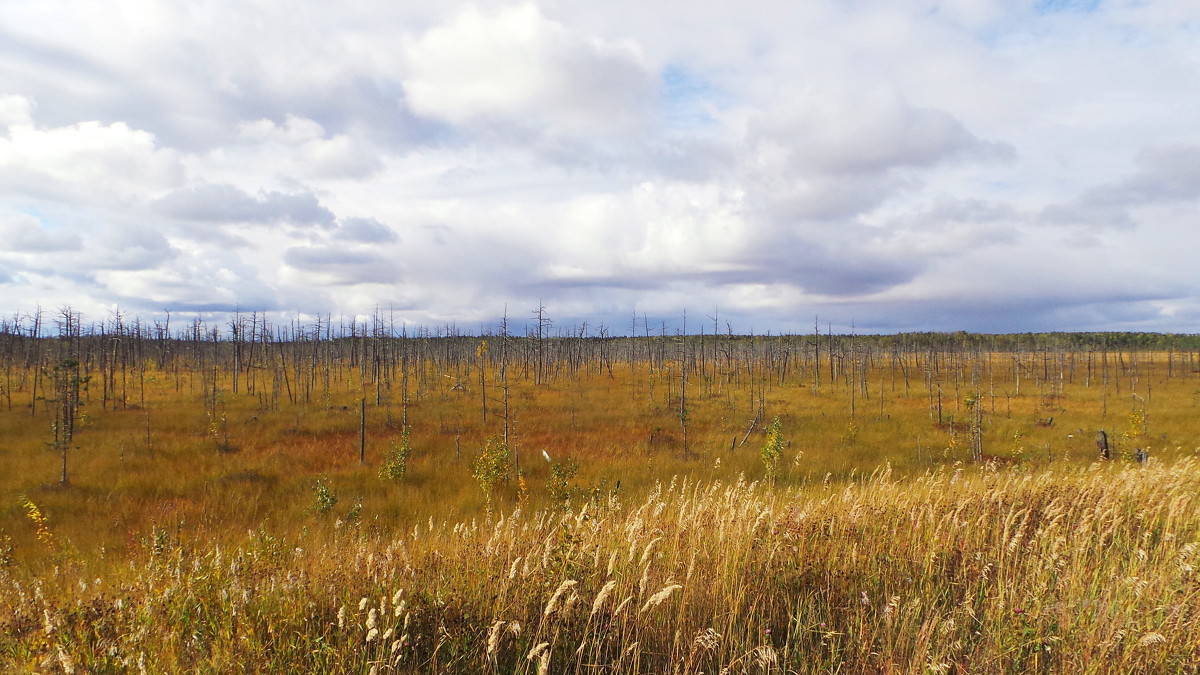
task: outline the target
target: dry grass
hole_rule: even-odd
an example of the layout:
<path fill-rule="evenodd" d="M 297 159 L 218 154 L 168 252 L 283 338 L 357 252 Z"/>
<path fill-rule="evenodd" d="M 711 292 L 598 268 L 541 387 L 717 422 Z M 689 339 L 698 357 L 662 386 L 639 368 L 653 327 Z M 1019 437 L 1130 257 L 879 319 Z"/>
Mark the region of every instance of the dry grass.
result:
<path fill-rule="evenodd" d="M 1135 673 L 1186 672 L 1200 657 L 1200 465 L 1185 460 L 1141 467 L 1108 465 L 1028 471 L 982 467 L 951 467 L 896 480 L 885 467 L 861 483 L 768 490 L 754 483 L 671 481 L 637 502 L 612 501 L 568 512 L 513 513 L 492 523 L 433 521 L 394 538 L 350 526 L 324 538 L 285 540 L 257 532 L 234 548 L 168 546 L 127 560 L 65 565 L 55 577 L 0 576 L 0 597 L 7 609 L 0 654 L 11 669 L 102 672 L 456 672 Z"/>
<path fill-rule="evenodd" d="M 471 461 L 502 428 L 497 372 L 488 367 L 489 416 L 481 415 L 478 370 L 447 379 L 433 361 L 415 364 L 408 389 L 412 450 L 403 480 L 381 480 L 377 464 L 400 433 L 401 393 L 364 381 L 345 363 L 307 399 L 290 404 L 261 379 L 256 393 L 232 394 L 229 373 L 219 374 L 215 402 L 187 368 L 148 369 L 145 387 L 129 381 L 137 406 L 101 408 L 93 390 L 72 458 L 70 486 L 56 486 L 58 456 L 45 449 L 49 424 L 43 404 L 30 416 L 28 390 L 10 390 L 13 406 L 0 411 L 0 621 L 0 669 L 71 672 L 645 672 L 952 673 L 983 672 L 1187 672 L 1200 659 L 1196 568 L 1200 563 L 1196 495 L 1197 374 L 1178 367 L 1167 377 L 1164 354 L 1139 354 L 1136 365 L 1085 378 L 1083 366 L 1045 370 L 1037 355 L 992 354 L 942 367 L 940 425 L 919 366 L 876 358 L 863 370 L 866 387 L 853 387 L 844 375 L 815 389 L 812 369 L 799 362 L 784 376 L 768 377 L 752 362 L 689 375 L 687 450 L 679 420 L 679 364 L 622 363 L 537 384 L 510 371 L 510 420 L 522 477 L 497 486 L 496 521 L 489 521 Z M 777 414 L 786 440 L 775 488 L 760 486 L 764 431 Z M 982 405 L 985 465 L 970 462 L 970 405 Z M 1095 430 L 1106 428 L 1122 461 L 1093 465 Z M 358 464 L 358 400 L 368 398 L 367 463 Z M 565 488 L 542 456 L 579 463 Z M 1134 448 L 1151 448 L 1149 466 L 1127 461 Z"/>

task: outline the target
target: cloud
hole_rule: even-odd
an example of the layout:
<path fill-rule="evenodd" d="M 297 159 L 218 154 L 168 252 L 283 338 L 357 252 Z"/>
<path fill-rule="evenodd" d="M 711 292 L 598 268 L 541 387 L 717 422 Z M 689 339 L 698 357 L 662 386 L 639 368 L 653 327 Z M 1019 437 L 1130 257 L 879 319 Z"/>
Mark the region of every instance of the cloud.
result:
<path fill-rule="evenodd" d="M 84 121 L 61 127 L 41 128 L 35 125 L 30 115 L 33 106 L 28 98 L 8 96 L 3 105 L 8 134 L 0 136 L 0 188 L 33 196 L 45 196 L 64 201 L 103 203 L 175 186 L 184 176 L 178 153 L 170 149 L 158 148 L 153 133 L 132 128 L 123 122 L 105 124 L 95 121 Z"/>
<path fill-rule="evenodd" d="M 222 184 L 201 184 L 174 191 L 155 201 L 152 207 L 159 213 L 184 220 L 223 223 L 287 224 L 329 226 L 334 223 L 335 218 L 332 212 L 320 204 L 316 196 L 310 192 L 287 194 L 274 191 L 260 191 L 257 196 L 252 196 L 235 186 Z"/>
<path fill-rule="evenodd" d="M 1087 229 L 1101 228 L 1132 229 L 1138 226 L 1138 220 L 1133 213 L 1134 209 L 1145 206 L 1200 201 L 1200 145 L 1183 143 L 1151 146 L 1142 150 L 1136 160 L 1137 170 L 1123 179 L 1090 188 L 1068 202 L 1048 205 L 1043 212 L 1043 221 L 1052 224 L 1077 226 Z"/>
<path fill-rule="evenodd" d="M 6 127 L 19 126 L 26 127 L 32 125 L 32 115 L 33 103 L 28 97 L 10 94 L 0 95 L 0 126 Z"/>
<path fill-rule="evenodd" d="M 238 135 L 247 145 L 247 150 L 254 154 L 268 154 L 273 162 L 284 162 L 290 173 L 310 178 L 365 178 L 378 171 L 382 166 L 379 158 L 361 142 L 346 134 L 327 135 L 323 126 L 311 119 L 289 115 L 281 125 L 266 118 L 238 125 Z"/>
<path fill-rule="evenodd" d="M 43 253 L 63 251 L 78 251 L 81 247 L 81 238 L 77 233 L 66 231 L 46 228 L 38 218 L 28 214 L 16 212 L 0 213 L 0 239 L 3 243 L 0 247 L 0 252 Z"/>
<path fill-rule="evenodd" d="M 967 130 L 961 122 L 945 111 L 913 106 L 893 91 L 882 90 L 866 94 L 845 92 L 813 92 L 786 99 L 752 120 L 746 139 L 751 147 L 774 146 L 784 153 L 783 162 L 786 169 L 849 177 L 909 167 L 928 167 L 951 159 L 1011 159 L 1015 151 L 1005 144 L 983 141 Z"/>
<path fill-rule="evenodd" d="M 338 246 L 292 247 L 285 252 L 284 260 L 288 266 L 320 283 L 336 285 L 381 284 L 398 281 L 400 276 L 398 265 L 385 259 L 381 254 L 366 250 L 353 250 Z"/>
<path fill-rule="evenodd" d="M 134 310 L 158 312 L 164 309 L 183 312 L 229 312 L 240 307 L 267 310 L 281 309 L 276 297 L 277 293 L 260 276 L 255 268 L 224 252 L 214 251 L 182 257 L 171 264 L 152 269 L 126 269 L 103 272 L 97 275 L 97 282 L 103 286 L 107 295 L 118 300 L 122 306 Z"/>
<path fill-rule="evenodd" d="M 640 130 L 649 112 L 655 81 L 642 63 L 636 46 L 627 42 L 614 42 L 582 34 L 544 16 L 535 4 L 524 4 L 488 13 L 469 7 L 459 12 L 450 22 L 428 30 L 405 45 L 406 74 L 403 81 L 407 104 L 416 113 L 463 127 L 479 124 L 529 133 L 559 136 L 620 136 Z"/>
<path fill-rule="evenodd" d="M 391 243 L 397 241 L 398 237 L 392 229 L 373 218 L 347 218 L 340 221 L 334 234 L 334 238 L 340 240 L 361 243 Z"/>
<path fill-rule="evenodd" d="M 677 318 L 681 309 L 716 306 L 742 328 L 807 327 L 812 315 L 879 328 L 1131 325 L 1200 330 L 1191 260 L 1200 177 L 1195 120 L 1200 113 L 1194 54 L 1196 9 L 1185 2 L 1137 4 L 1067 0 L 1018 4 L 983 0 L 715 3 L 540 3 L 505 0 L 271 4 L 230 2 L 92 5 L 76 0 L 0 4 L 0 253 L 6 296 L 35 303 L 207 310 L 256 305 L 291 312 L 363 312 L 377 305 L 403 306 L 406 321 L 470 322 L 543 301 L 556 313 L 625 325 L 633 313 Z"/>
<path fill-rule="evenodd" d="M 100 270 L 137 270 L 161 268 L 173 263 L 180 253 L 161 233 L 146 225 L 126 224 L 122 227 L 106 229 L 91 239 L 90 244 L 95 252 L 104 251 L 104 254 L 87 259 L 82 265 L 83 269 Z"/>

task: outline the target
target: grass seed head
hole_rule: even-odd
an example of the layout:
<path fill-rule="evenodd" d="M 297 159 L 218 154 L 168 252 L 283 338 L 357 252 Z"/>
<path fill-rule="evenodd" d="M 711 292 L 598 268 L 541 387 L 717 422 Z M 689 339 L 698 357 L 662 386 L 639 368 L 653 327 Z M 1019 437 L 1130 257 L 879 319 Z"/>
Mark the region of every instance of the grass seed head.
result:
<path fill-rule="evenodd" d="M 542 616 L 548 617 L 556 610 L 558 601 L 565 592 L 577 584 L 576 580 L 567 580 L 562 582 L 548 601 Z"/>
<path fill-rule="evenodd" d="M 639 611 L 639 615 L 661 604 L 666 600 L 677 590 L 683 587 L 681 584 L 671 584 L 651 596 Z"/>

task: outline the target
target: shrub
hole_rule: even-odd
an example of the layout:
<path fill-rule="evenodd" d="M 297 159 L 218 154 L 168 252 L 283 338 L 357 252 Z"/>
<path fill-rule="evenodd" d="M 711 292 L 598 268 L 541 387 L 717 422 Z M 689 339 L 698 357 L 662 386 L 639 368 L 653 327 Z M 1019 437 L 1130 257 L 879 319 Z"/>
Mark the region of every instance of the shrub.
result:
<path fill-rule="evenodd" d="M 781 421 L 776 415 L 768 428 L 766 441 L 761 451 L 761 458 L 765 468 L 767 481 L 773 485 L 776 481 L 779 471 L 779 464 L 783 454 L 785 442 L 781 434 Z"/>

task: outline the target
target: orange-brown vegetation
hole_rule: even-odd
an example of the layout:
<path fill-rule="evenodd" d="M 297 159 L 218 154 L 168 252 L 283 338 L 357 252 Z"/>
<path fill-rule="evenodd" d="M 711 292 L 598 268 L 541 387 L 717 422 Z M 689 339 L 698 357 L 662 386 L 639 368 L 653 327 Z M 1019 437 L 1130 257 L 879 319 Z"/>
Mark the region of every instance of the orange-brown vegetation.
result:
<path fill-rule="evenodd" d="M 10 668 L 173 671 L 464 672 L 719 672 L 1133 672 L 1183 664 L 1197 657 L 1196 504 L 1199 385 L 1194 348 L 1085 344 L 1060 337 L 901 336 L 565 338 L 319 336 L 277 336 L 144 340 L 98 336 L 8 340 L 0 399 L 0 601 L 7 613 L 0 657 Z M 50 444 L 57 405 L 44 376 L 70 345 L 87 378 L 61 483 L 62 448 Z M 480 456 L 489 445 L 505 449 L 488 510 Z M 1116 461 L 1098 465 L 1095 434 L 1107 429 Z M 777 416 L 772 482 L 765 488 L 767 431 Z M 388 477 L 384 464 L 402 455 L 405 469 Z M 1136 450 L 1150 451 L 1148 465 L 1131 461 Z"/>

